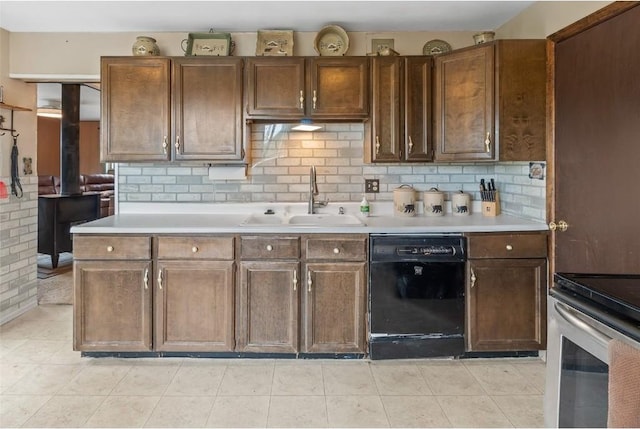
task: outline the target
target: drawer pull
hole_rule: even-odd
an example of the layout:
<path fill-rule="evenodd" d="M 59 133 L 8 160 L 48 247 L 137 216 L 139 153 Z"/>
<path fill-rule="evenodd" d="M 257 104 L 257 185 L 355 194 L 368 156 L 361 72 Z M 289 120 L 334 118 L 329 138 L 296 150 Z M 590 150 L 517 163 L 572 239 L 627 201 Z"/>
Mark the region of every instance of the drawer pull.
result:
<path fill-rule="evenodd" d="M 193 246 L 191 250 L 192 250 L 192 253 L 197 253 L 199 250 L 197 246 Z"/>
<path fill-rule="evenodd" d="M 159 269 L 158 276 L 158 285 L 160 290 L 162 290 L 163 289 L 162 284 L 163 281 L 162 276 L 162 269 Z"/>
<path fill-rule="evenodd" d="M 297 270 L 294 270 L 293 275 L 293 290 L 296 291 L 297 289 Z"/>
<path fill-rule="evenodd" d="M 310 293 L 311 292 L 312 282 L 311 274 L 310 270 L 308 270 L 307 277 L 308 292 Z"/>
<path fill-rule="evenodd" d="M 340 252 L 339 248 L 334 248 L 333 251 L 334 254 L 339 254 Z"/>
<path fill-rule="evenodd" d="M 471 282 L 470 287 L 473 288 L 477 279 L 475 274 L 472 268 L 471 270 Z"/>
<path fill-rule="evenodd" d="M 273 246 L 271 245 L 267 245 L 266 248 L 267 251 L 271 251 L 273 250 Z"/>
<path fill-rule="evenodd" d="M 112 252 L 114 251 L 114 247 L 112 246 L 107 246 L 107 252 Z"/>
<path fill-rule="evenodd" d="M 506 250 L 510 251 L 513 250 L 513 246 L 509 244 L 506 245 Z"/>
<path fill-rule="evenodd" d="M 148 276 L 149 272 L 148 268 L 146 269 L 145 270 L 143 280 L 144 285 L 144 289 L 147 290 L 148 288 L 148 282 L 149 278 Z"/>

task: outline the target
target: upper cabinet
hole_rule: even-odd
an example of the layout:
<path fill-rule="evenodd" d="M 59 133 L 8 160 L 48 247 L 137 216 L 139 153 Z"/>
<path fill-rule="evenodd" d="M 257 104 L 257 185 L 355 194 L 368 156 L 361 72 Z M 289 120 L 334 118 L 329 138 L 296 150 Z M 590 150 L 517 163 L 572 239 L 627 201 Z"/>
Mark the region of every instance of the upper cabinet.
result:
<path fill-rule="evenodd" d="M 255 57 L 247 59 L 246 86 L 246 115 L 250 118 L 297 119 L 304 117 L 319 119 L 365 119 L 369 113 L 369 57 L 316 57 L 312 58 L 296 57 Z"/>
<path fill-rule="evenodd" d="M 435 113 L 434 139 L 436 146 L 435 157 L 436 161 L 516 161 L 545 159 L 545 109 L 546 97 L 545 40 L 501 40 L 495 42 L 479 45 L 438 56 L 435 61 L 434 109 Z"/>
<path fill-rule="evenodd" d="M 417 56 L 413 57 L 373 57 L 372 62 L 372 83 L 371 87 L 372 109 L 372 121 L 371 144 L 365 147 L 365 156 L 367 161 L 376 162 L 388 162 L 411 161 L 423 162 L 432 160 L 431 125 L 431 73 L 433 61 L 430 56 Z"/>
<path fill-rule="evenodd" d="M 244 155 L 242 145 L 242 58 L 228 57 L 200 58 L 123 57 L 102 57 L 101 69 L 102 104 L 101 109 L 101 161 L 219 160 L 230 161 L 241 161 Z"/>

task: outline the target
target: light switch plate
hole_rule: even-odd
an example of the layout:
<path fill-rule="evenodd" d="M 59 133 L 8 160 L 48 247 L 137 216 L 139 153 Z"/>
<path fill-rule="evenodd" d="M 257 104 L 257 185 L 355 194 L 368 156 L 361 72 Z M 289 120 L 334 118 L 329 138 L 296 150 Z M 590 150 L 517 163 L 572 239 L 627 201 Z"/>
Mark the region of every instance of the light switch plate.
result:
<path fill-rule="evenodd" d="M 365 179 L 365 193 L 379 193 L 380 184 L 379 183 L 379 179 Z"/>

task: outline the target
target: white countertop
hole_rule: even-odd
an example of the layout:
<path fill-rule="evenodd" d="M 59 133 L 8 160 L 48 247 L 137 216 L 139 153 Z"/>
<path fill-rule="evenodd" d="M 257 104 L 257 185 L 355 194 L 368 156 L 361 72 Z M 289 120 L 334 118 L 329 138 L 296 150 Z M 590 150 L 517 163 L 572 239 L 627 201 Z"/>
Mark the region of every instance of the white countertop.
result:
<path fill-rule="evenodd" d="M 369 233 L 408 234 L 525 231 L 542 231 L 548 229 L 546 223 L 529 220 L 503 214 L 495 217 L 482 216 L 477 206 L 469 216 L 454 216 L 449 210 L 445 210 L 445 215 L 437 217 L 428 217 L 420 213 L 413 217 L 394 216 L 388 204 L 372 205 L 372 215 L 361 219 L 365 225 L 324 226 L 280 225 L 247 225 L 241 224 L 252 214 L 261 214 L 268 209 L 274 210 L 276 215 L 306 213 L 306 204 L 258 204 L 131 204 L 123 206 L 119 214 L 72 227 L 71 232 L 77 234 L 188 234 L 211 233 Z M 339 207 L 344 207 L 347 214 L 358 215 L 358 203 L 332 203 L 327 208 L 319 209 L 320 213 L 336 214 Z"/>

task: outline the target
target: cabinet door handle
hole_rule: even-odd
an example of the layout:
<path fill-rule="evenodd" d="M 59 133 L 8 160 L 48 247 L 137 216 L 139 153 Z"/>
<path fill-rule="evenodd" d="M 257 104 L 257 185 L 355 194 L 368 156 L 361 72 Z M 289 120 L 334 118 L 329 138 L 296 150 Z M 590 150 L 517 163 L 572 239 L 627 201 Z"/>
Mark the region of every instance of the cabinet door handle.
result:
<path fill-rule="evenodd" d="M 192 250 L 192 253 L 196 253 L 200 250 L 199 249 L 197 246 L 193 246 L 191 250 Z"/>
<path fill-rule="evenodd" d="M 307 277 L 308 293 L 312 292 L 311 291 L 312 285 L 312 281 L 311 274 L 310 270 L 308 270 Z"/>
<path fill-rule="evenodd" d="M 303 110 L 304 108 L 304 91 L 302 90 L 300 90 L 300 99 L 299 97 L 300 109 Z"/>
<path fill-rule="evenodd" d="M 145 291 L 146 290 L 148 290 L 148 289 L 149 271 L 147 267 L 144 272 L 143 282 Z"/>
<path fill-rule="evenodd" d="M 486 153 L 490 153 L 491 149 L 491 139 L 490 132 L 487 132 L 485 141 L 484 141 Z"/>
<path fill-rule="evenodd" d="M 340 249 L 338 248 L 334 248 L 333 251 L 334 254 L 338 254 L 340 253 Z"/>
<path fill-rule="evenodd" d="M 317 91 L 315 90 L 313 90 L 313 97 L 312 99 L 313 103 L 313 107 L 314 111 L 316 109 L 317 95 Z"/>
<path fill-rule="evenodd" d="M 114 251 L 114 247 L 112 246 L 107 246 L 107 249 L 106 247 L 107 252 L 112 252 Z"/>
<path fill-rule="evenodd" d="M 165 134 L 162 145 L 163 150 L 163 154 L 166 155 L 167 155 L 167 151 L 168 145 L 167 137 Z"/>
<path fill-rule="evenodd" d="M 376 149 L 375 154 L 378 155 L 380 150 L 380 144 L 379 137 L 380 136 L 376 135 L 376 142 L 375 147 Z"/>
<path fill-rule="evenodd" d="M 271 245 L 267 245 L 266 248 L 267 251 L 271 251 L 273 250 L 273 246 Z"/>
<path fill-rule="evenodd" d="M 176 152 L 180 152 L 180 137 L 178 134 L 176 137 L 175 149 L 176 147 Z"/>
<path fill-rule="evenodd" d="M 296 291 L 297 289 L 297 281 L 298 283 L 297 276 L 297 270 L 294 270 L 293 275 L 293 290 Z"/>
<path fill-rule="evenodd" d="M 475 273 L 471 267 L 471 282 L 470 287 L 473 288 L 477 279 Z"/>
<path fill-rule="evenodd" d="M 513 250 L 513 246 L 509 244 L 506 245 L 506 250 L 510 251 Z"/>
<path fill-rule="evenodd" d="M 408 145 L 409 153 L 410 155 L 413 151 L 413 147 L 414 145 L 412 141 L 411 136 L 409 136 L 409 141 Z"/>
<path fill-rule="evenodd" d="M 162 284 L 163 281 L 162 276 L 162 269 L 159 269 L 158 276 L 158 285 L 160 290 L 162 290 L 163 289 Z"/>

